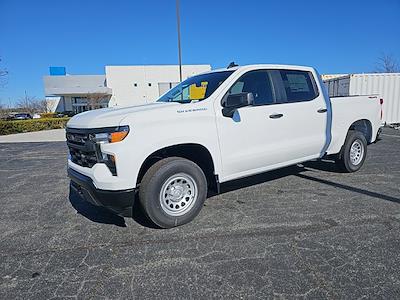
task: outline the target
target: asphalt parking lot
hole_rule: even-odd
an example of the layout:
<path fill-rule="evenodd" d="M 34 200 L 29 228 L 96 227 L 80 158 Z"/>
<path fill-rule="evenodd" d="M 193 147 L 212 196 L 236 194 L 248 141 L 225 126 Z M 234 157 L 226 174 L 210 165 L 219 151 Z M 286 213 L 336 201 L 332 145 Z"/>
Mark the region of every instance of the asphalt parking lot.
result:
<path fill-rule="evenodd" d="M 385 129 L 381 141 L 370 146 L 367 160 L 362 170 L 354 174 L 339 174 L 331 163 L 311 162 L 231 183 L 224 187 L 225 193 L 208 199 L 200 215 L 190 224 L 169 230 L 153 229 L 139 213 L 133 219 L 123 219 L 86 203 L 76 194 L 69 191 L 69 181 L 66 176 L 66 147 L 64 142 L 0 144 L 0 299 L 95 298 L 157 298 L 161 299 L 224 298 L 351 298 L 400 299 L 400 131 Z"/>

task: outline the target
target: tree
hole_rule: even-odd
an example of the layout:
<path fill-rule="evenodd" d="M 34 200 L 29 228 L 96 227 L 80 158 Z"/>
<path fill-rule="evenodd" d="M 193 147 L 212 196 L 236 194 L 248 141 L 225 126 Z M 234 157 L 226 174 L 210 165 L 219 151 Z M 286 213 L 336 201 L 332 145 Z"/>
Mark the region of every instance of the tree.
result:
<path fill-rule="evenodd" d="M 25 112 L 33 114 L 34 113 L 38 110 L 36 97 L 30 96 L 25 93 L 25 96 L 19 99 L 16 106 Z"/>
<path fill-rule="evenodd" d="M 107 100 L 107 96 L 106 94 L 98 93 L 90 93 L 92 94 L 88 94 L 84 97 L 87 99 L 87 106 L 88 110 L 101 108 L 101 106 L 106 98 Z"/>
<path fill-rule="evenodd" d="M 38 112 L 47 113 L 51 112 L 51 105 L 47 99 L 40 99 L 36 101 L 37 110 Z"/>
<path fill-rule="evenodd" d="M 400 72 L 400 68 L 398 63 L 394 56 L 384 53 L 378 58 L 378 62 L 376 64 L 375 72 L 378 73 L 395 73 Z"/>

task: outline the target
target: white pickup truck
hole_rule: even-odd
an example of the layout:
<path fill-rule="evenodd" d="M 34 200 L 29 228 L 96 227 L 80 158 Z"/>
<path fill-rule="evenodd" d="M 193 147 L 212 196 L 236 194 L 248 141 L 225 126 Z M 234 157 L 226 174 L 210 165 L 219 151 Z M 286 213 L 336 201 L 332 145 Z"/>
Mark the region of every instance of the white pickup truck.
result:
<path fill-rule="evenodd" d="M 314 68 L 288 65 L 250 65 L 212 71 L 191 77 L 162 96 L 155 103 L 139 106 L 119 108 L 109 108 L 85 112 L 74 116 L 67 124 L 67 143 L 69 148 L 68 171 L 72 187 L 81 192 L 90 203 L 105 207 L 122 216 L 131 216 L 134 202 L 137 197 L 149 219 L 161 228 L 169 228 L 189 222 L 200 212 L 209 190 L 220 191 L 220 184 L 235 179 L 327 156 L 332 156 L 344 171 L 353 172 L 361 168 L 366 157 L 367 145 L 376 141 L 380 132 L 383 100 L 376 96 L 364 96 L 344 97 L 329 99 L 319 75 Z"/>

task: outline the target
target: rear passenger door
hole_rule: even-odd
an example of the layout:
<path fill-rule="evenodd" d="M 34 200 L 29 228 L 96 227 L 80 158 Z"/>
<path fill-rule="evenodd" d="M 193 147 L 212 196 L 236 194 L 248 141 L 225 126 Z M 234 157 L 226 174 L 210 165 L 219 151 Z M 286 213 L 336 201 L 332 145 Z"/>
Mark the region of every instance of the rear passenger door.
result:
<path fill-rule="evenodd" d="M 321 151 L 324 146 L 326 121 L 326 113 L 318 113 L 317 110 L 326 108 L 322 95 L 319 95 L 317 86 L 311 72 L 286 70 L 259 70 L 246 72 L 230 88 L 222 100 L 222 107 L 228 94 L 253 92 L 254 101 L 252 105 L 238 109 L 233 118 L 227 118 L 217 114 L 217 123 L 220 141 L 221 157 L 223 164 L 223 174 L 221 181 L 229 180 L 280 167 L 313 158 L 319 157 Z"/>
<path fill-rule="evenodd" d="M 326 102 L 323 94 L 319 92 L 319 88 L 312 72 L 308 71 L 290 70 L 273 70 L 271 73 L 276 96 L 276 111 L 282 115 L 281 119 L 275 123 L 285 137 L 281 142 L 283 148 L 282 152 L 286 154 L 286 158 L 298 162 L 320 157 L 322 155 L 330 141 L 329 114 L 330 110 Z M 283 163 L 287 159 L 281 157 Z"/>

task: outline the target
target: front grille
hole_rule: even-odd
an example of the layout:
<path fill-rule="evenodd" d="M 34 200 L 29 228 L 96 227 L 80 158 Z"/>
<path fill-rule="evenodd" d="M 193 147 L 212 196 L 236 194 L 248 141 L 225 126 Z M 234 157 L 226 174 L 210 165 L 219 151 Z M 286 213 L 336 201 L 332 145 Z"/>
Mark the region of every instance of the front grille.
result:
<path fill-rule="evenodd" d="M 85 145 L 85 144 L 88 140 L 88 135 L 87 133 L 83 133 L 75 132 L 74 133 L 70 132 L 67 131 L 66 137 L 68 142 L 72 144 L 81 145 Z"/>
<path fill-rule="evenodd" d="M 110 171 L 113 176 L 117 176 L 117 172 L 115 162 L 112 155 L 102 153 L 99 145 L 94 142 L 89 138 L 90 134 L 100 133 L 107 129 L 102 128 L 92 129 L 82 129 L 66 128 L 66 134 L 67 144 L 69 149 L 70 157 L 72 162 L 83 167 L 91 168 L 97 163 L 104 163 L 108 167 Z"/>
<path fill-rule="evenodd" d="M 66 137 L 70 155 L 72 162 L 81 166 L 90 168 L 94 166 L 98 162 L 97 158 L 95 145 L 89 138 L 89 131 L 84 129 L 75 129 L 67 128 Z"/>
<path fill-rule="evenodd" d="M 93 167 L 93 165 L 97 163 L 97 159 L 96 154 L 95 152 L 87 152 L 77 149 L 71 148 L 70 146 L 69 150 L 71 157 L 72 162 L 73 162 L 83 167 L 89 167 L 89 168 Z"/>

